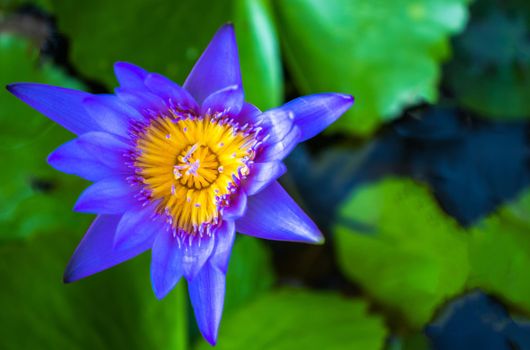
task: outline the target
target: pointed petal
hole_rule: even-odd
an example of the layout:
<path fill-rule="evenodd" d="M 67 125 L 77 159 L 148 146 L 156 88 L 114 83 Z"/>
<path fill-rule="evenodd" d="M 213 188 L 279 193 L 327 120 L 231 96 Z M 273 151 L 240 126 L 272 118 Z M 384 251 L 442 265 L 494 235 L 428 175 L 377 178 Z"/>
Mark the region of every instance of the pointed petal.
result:
<path fill-rule="evenodd" d="M 232 249 L 236 234 L 235 229 L 235 225 L 233 221 L 227 220 L 218 228 L 215 234 L 216 236 L 216 242 L 214 250 L 210 259 L 210 263 L 214 266 L 218 268 L 223 272 L 226 273 Z"/>
<path fill-rule="evenodd" d="M 83 100 L 83 105 L 87 111 L 102 130 L 127 138 L 130 126 L 130 122 L 134 120 L 141 121 L 145 119 L 135 110 L 119 100 L 115 95 L 94 95 L 88 97 Z"/>
<path fill-rule="evenodd" d="M 246 211 L 247 201 L 247 194 L 241 190 L 239 193 L 235 195 L 232 199 L 229 207 L 224 208 L 223 213 L 223 218 L 232 220 L 240 217 L 244 215 Z"/>
<path fill-rule="evenodd" d="M 220 28 L 215 35 L 193 68 L 186 80 L 183 87 L 192 94 L 196 101 L 200 104 L 211 94 L 232 85 L 237 85 L 242 86 L 240 68 L 234 29 L 230 23 Z"/>
<path fill-rule="evenodd" d="M 321 93 L 297 98 L 278 108 L 278 109 L 293 112 L 295 123 L 301 131 L 300 143 L 318 134 L 335 121 L 352 106 L 354 100 L 352 96 L 344 94 L 332 93 Z"/>
<path fill-rule="evenodd" d="M 216 92 L 207 97 L 202 104 L 201 111 L 202 114 L 213 114 L 218 112 L 227 115 L 237 116 L 240 112 L 242 108 L 244 100 L 244 94 L 241 86 L 236 85 L 232 85 Z"/>
<path fill-rule="evenodd" d="M 225 273 L 209 262 L 208 262 L 198 274 L 196 278 L 189 283 L 189 291 L 190 297 L 198 327 L 204 338 L 212 345 L 216 344 L 219 326 L 221 320 L 224 301 L 226 280 Z"/>
<path fill-rule="evenodd" d="M 231 221 L 224 221 L 215 233 L 216 241 L 214 252 L 210 258 L 194 279 L 189 282 L 189 291 L 191 300 L 198 326 L 203 336 L 212 346 L 216 344 L 219 326 L 222 316 L 224 300 L 226 279 L 225 276 L 231 252 L 235 237 L 235 224 Z"/>
<path fill-rule="evenodd" d="M 82 135 L 77 138 L 77 144 L 90 154 L 102 164 L 113 169 L 121 169 L 123 174 L 127 169 L 126 163 L 127 159 L 124 154 L 128 152 L 131 147 L 119 138 L 106 132 L 90 132 Z"/>
<path fill-rule="evenodd" d="M 281 160 L 287 156 L 295 147 L 299 142 L 301 136 L 301 132 L 294 122 L 294 115 L 290 110 L 274 109 L 264 113 L 259 116 L 260 124 L 265 130 L 268 137 L 264 142 L 262 151 L 256 157 L 256 162 L 266 162 L 270 161 Z"/>
<path fill-rule="evenodd" d="M 316 225 L 311 220 L 301 209 L 282 187 L 279 183 L 275 182 L 254 196 L 250 197 L 248 201 L 247 212 L 244 216 L 236 221 L 236 230 L 241 233 L 260 238 L 274 240 L 313 243 L 323 243 L 323 237 Z"/>
<path fill-rule="evenodd" d="M 215 234 L 210 237 L 209 236 L 197 237 L 193 237 L 189 240 L 184 240 L 182 247 L 183 258 L 182 262 L 185 278 L 189 281 L 193 280 L 211 255 L 215 244 Z"/>
<path fill-rule="evenodd" d="M 117 251 L 130 249 L 143 244 L 147 241 L 153 241 L 156 235 L 164 231 L 165 229 L 164 222 L 160 216 L 155 215 L 156 205 L 150 205 L 146 207 L 137 207 L 126 212 L 122 217 L 118 225 L 114 239 L 114 246 Z"/>
<path fill-rule="evenodd" d="M 111 168 L 102 163 L 99 159 L 95 158 L 92 154 L 79 144 L 78 139 L 75 139 L 62 145 L 49 155 L 48 162 L 51 166 L 60 171 L 69 174 L 73 174 L 91 181 L 96 181 L 113 176 L 119 173 L 120 169 L 115 167 Z"/>
<path fill-rule="evenodd" d="M 124 261 L 128 260 L 145 251 L 151 247 L 152 242 L 146 242 L 142 245 L 135 246 L 134 248 L 117 252 L 113 248 L 113 236 L 121 216 L 105 215 L 100 215 L 94 221 L 86 234 L 75 251 L 70 261 L 67 266 L 64 276 L 65 283 L 70 283 L 114 266 Z"/>
<path fill-rule="evenodd" d="M 141 89 L 145 88 L 144 81 L 148 73 L 148 72 L 140 67 L 130 63 L 126 62 L 117 62 L 114 66 L 114 70 L 115 74 L 120 86 L 130 89 Z"/>
<path fill-rule="evenodd" d="M 61 146 L 52 153 L 48 158 L 48 163 L 58 170 L 63 172 L 80 176 L 89 180 L 95 181 L 112 176 L 121 174 L 125 174 L 130 171 L 125 164 L 126 159 L 123 154 L 128 150 L 129 146 L 115 137 L 107 133 L 98 131 L 85 133 L 73 140 Z"/>
<path fill-rule="evenodd" d="M 196 102 L 189 92 L 169 79 L 159 74 L 152 73 L 148 75 L 145 81 L 145 84 L 149 90 L 163 99 L 169 107 L 179 110 L 198 112 L 199 108 Z"/>
<path fill-rule="evenodd" d="M 102 214 L 121 214 L 141 204 L 134 198 L 135 193 L 126 180 L 120 177 L 112 177 L 100 181 L 87 188 L 80 196 L 74 208 L 75 211 Z"/>
<path fill-rule="evenodd" d="M 251 172 L 246 181 L 245 188 L 246 192 L 249 196 L 257 193 L 266 187 L 272 182 L 276 180 L 285 173 L 287 169 L 285 165 L 280 161 L 271 161 L 273 162 L 259 163 L 254 163 Z"/>
<path fill-rule="evenodd" d="M 180 237 L 175 237 L 171 232 L 165 231 L 157 235 L 152 250 L 151 273 L 152 284 L 154 292 L 157 298 L 162 299 L 173 289 L 183 275 L 182 254 L 181 244 L 177 241 Z"/>
<path fill-rule="evenodd" d="M 163 99 L 156 95 L 147 91 L 139 90 L 133 90 L 129 89 L 117 88 L 115 92 L 119 99 L 134 109 L 146 118 L 158 116 L 162 114 L 166 114 L 170 108 L 166 104 Z"/>
<path fill-rule="evenodd" d="M 17 97 L 32 107 L 52 120 L 75 134 L 81 134 L 90 131 L 100 130 L 100 128 L 87 112 L 82 105 L 82 100 L 91 95 L 85 92 L 42 84 L 30 83 L 19 83 L 6 86 L 8 90 Z"/>

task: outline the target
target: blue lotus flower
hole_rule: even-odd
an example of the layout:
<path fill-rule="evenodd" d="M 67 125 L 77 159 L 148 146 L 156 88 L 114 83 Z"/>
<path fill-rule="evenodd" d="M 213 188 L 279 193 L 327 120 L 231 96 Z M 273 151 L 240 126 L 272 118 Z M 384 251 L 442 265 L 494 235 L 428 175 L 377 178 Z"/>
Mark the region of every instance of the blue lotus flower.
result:
<path fill-rule="evenodd" d="M 330 93 L 300 97 L 278 108 L 262 112 L 244 100 L 235 36 L 232 25 L 225 25 L 219 30 L 194 67 L 182 87 L 156 73 L 150 73 L 132 64 L 121 62 L 115 64 L 115 73 L 120 85 L 113 94 L 96 95 L 80 91 L 32 83 L 9 84 L 8 90 L 23 101 L 75 134 L 77 138 L 61 146 L 49 156 L 48 161 L 55 169 L 95 182 L 83 192 L 75 206 L 76 211 L 99 214 L 74 253 L 66 269 L 64 281 L 71 282 L 111 267 L 150 249 L 152 253 L 151 274 L 153 288 L 157 298 L 164 298 L 183 276 L 188 282 L 189 293 L 199 328 L 206 340 L 215 345 L 222 312 L 225 290 L 225 275 L 236 232 L 266 239 L 315 243 L 321 243 L 324 239 L 316 226 L 276 181 L 287 170 L 282 161 L 297 144 L 316 135 L 340 116 L 353 104 L 353 98 L 349 95 Z"/>

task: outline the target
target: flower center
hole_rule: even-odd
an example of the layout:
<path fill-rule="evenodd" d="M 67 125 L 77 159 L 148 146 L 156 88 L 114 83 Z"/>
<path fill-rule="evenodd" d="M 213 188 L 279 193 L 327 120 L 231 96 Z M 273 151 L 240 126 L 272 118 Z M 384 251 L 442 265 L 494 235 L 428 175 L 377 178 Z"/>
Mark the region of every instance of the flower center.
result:
<path fill-rule="evenodd" d="M 175 179 L 180 180 L 180 184 L 190 189 L 194 188 L 199 190 L 207 187 L 216 181 L 220 172 L 220 164 L 217 155 L 207 146 L 202 146 L 197 143 L 186 148 L 177 158 L 177 162 L 173 169 L 173 172 Z"/>
<path fill-rule="evenodd" d="M 230 204 L 231 195 L 236 191 L 242 181 L 249 174 L 258 142 L 257 137 L 258 131 L 248 126 L 242 127 L 232 120 L 218 115 L 201 117 L 176 115 L 155 117 L 139 134 L 136 143 L 137 149 L 134 164 L 139 181 L 142 185 L 148 201 L 157 203 L 157 209 L 159 213 L 167 216 L 167 220 L 177 234 L 210 234 L 210 228 L 220 223 L 223 208 Z"/>

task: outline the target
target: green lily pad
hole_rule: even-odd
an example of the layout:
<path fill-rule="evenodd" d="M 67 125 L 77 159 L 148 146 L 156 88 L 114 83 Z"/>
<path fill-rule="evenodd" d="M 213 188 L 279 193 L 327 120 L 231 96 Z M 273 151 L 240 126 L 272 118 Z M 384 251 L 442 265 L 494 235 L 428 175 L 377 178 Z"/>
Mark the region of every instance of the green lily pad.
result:
<path fill-rule="evenodd" d="M 441 211 L 426 188 L 409 180 L 401 179 L 388 179 L 360 188 L 347 199 L 340 210 L 334 232 L 339 265 L 346 276 L 358 284 L 379 303 L 387 307 L 390 312 L 404 320 L 412 327 L 419 328 L 429 320 L 438 306 L 461 291 L 465 285 L 469 269 L 466 236 L 459 227 L 456 222 Z"/>
<path fill-rule="evenodd" d="M 364 302 L 354 299 L 347 299 L 333 293 L 320 293 L 291 289 L 283 289 L 263 296 L 259 299 L 225 318 L 221 325 L 219 339 L 217 347 L 221 350 L 230 349 L 273 349 L 278 350 L 289 349 L 319 349 L 336 350 L 349 349 L 378 350 L 382 348 L 386 334 L 385 328 L 380 318 L 372 315 L 367 315 L 367 307 Z M 210 349 L 209 345 L 202 340 L 197 349 Z"/>
<path fill-rule="evenodd" d="M 58 26 L 71 40 L 71 60 L 80 72 L 91 79 L 103 82 L 109 89 L 116 85 L 112 67 L 115 61 L 129 61 L 152 71 L 167 75 L 178 83 L 182 83 L 195 62 L 215 32 L 224 23 L 234 19 L 239 42 L 244 86 L 250 102 L 254 102 L 261 108 L 273 107 L 280 99 L 282 90 L 280 62 L 276 34 L 267 1 L 234 0 L 229 2 L 223 0 L 169 1 L 146 2 L 142 0 L 128 0 L 110 1 L 100 0 L 76 2 L 61 0 L 52 0 L 54 14 L 58 17 Z"/>
<path fill-rule="evenodd" d="M 227 274 L 226 291 L 224 310 L 225 314 L 230 312 L 244 305 L 270 289 L 275 280 L 274 273 L 272 268 L 270 251 L 266 245 L 260 240 L 252 237 L 241 235 L 237 235 L 232 254 Z"/>
<path fill-rule="evenodd" d="M 13 238 L 27 237 L 34 233 L 67 229 L 77 231 L 79 225 L 88 222 L 88 217 L 73 213 L 71 209 L 77 196 L 85 184 L 83 180 L 57 172 L 46 163 L 47 155 L 61 144 L 72 138 L 73 135 L 32 109 L 3 89 L 0 89 L 0 157 L 3 165 L 0 174 L 0 241 Z M 38 50 L 32 47 L 28 41 L 6 34 L 0 34 L 0 85 L 4 86 L 10 83 L 24 81 L 45 83 L 80 89 L 83 86 L 46 61 L 39 61 Z"/>
<path fill-rule="evenodd" d="M 468 283 L 469 288 L 478 287 L 501 298 L 506 302 L 530 313 L 530 281 L 527 276 L 530 269 L 530 192 L 526 192 L 519 200 L 503 208 L 496 214 L 489 217 L 471 230 L 472 237 L 469 248 L 471 271 Z"/>
<path fill-rule="evenodd" d="M 399 116 L 403 108 L 422 101 L 435 102 L 437 98 L 437 89 L 440 73 L 440 65 L 449 55 L 448 37 L 462 30 L 466 22 L 468 0 L 410 0 L 388 1 L 358 0 L 281 0 L 275 2 L 279 18 L 279 26 L 288 64 L 298 87 L 305 93 L 332 91 L 350 93 L 356 97 L 356 105 L 333 125 L 333 131 L 351 132 L 362 135 L 370 134 L 379 124 Z"/>
<path fill-rule="evenodd" d="M 186 295 L 183 282 L 162 301 L 156 299 L 151 289 L 149 274 L 149 253 L 109 270 L 70 285 L 63 285 L 62 278 L 64 268 L 80 237 L 69 232 L 46 235 L 40 235 L 24 241 L 13 241 L 0 246 L 0 276 L 2 283 L 0 290 L 0 306 L 2 313 L 0 324 L 2 331 L 2 349 L 41 349 L 45 350 L 78 349 L 187 349 L 186 312 Z"/>

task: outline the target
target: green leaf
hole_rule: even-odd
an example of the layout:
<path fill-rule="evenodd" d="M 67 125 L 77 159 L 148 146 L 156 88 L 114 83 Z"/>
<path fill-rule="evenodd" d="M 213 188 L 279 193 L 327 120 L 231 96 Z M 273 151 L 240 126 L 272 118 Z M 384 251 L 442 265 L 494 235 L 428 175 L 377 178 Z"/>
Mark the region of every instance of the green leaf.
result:
<path fill-rule="evenodd" d="M 59 29 L 71 39 L 71 59 L 73 63 L 82 74 L 92 79 L 99 80 L 111 88 L 116 85 L 112 66 L 117 61 L 128 61 L 139 65 L 148 70 L 164 74 L 181 83 L 217 29 L 230 18 L 231 8 L 224 0 L 166 1 L 147 2 L 143 0 L 118 0 L 114 1 L 100 0 L 74 2 L 67 0 L 52 0 L 53 12 L 57 16 Z"/>
<path fill-rule="evenodd" d="M 468 284 L 470 288 L 478 287 L 501 298 L 511 304 L 530 313 L 530 280 L 527 275 L 530 270 L 530 194 L 528 190 L 519 200 L 500 209 L 498 213 L 488 218 L 472 229 L 469 249 L 471 272 Z"/>
<path fill-rule="evenodd" d="M 510 13 L 500 9 L 497 3 L 493 4 L 489 10 L 482 9 L 488 2 L 479 2 L 473 7 L 487 14 L 472 16 L 472 20 L 466 32 L 455 41 L 455 59 L 448 65 L 447 74 L 447 80 L 455 95 L 462 105 L 486 117 L 494 119 L 518 119 L 530 117 L 530 42 L 528 38 L 530 34 L 530 8 L 527 4 Z"/>
<path fill-rule="evenodd" d="M 88 222 L 89 216 L 74 214 L 71 209 L 85 182 L 72 176 L 61 174 L 50 167 L 46 162 L 47 155 L 58 146 L 74 136 L 32 109 L 3 89 L 0 89 L 0 157 L 3 165 L 0 174 L 0 227 L 0 241 L 12 238 L 26 237 L 38 231 L 43 232 L 61 229 L 77 231 L 80 223 Z M 0 34 L 0 86 L 19 81 L 30 81 L 81 89 L 82 85 L 69 77 L 48 62 L 38 62 L 38 51 L 25 40 L 6 34 Z"/>
<path fill-rule="evenodd" d="M 268 291 L 275 281 L 269 249 L 261 240 L 251 237 L 243 235 L 237 235 L 233 250 L 232 250 L 230 262 L 227 274 L 226 291 L 224 310 L 225 314 L 230 312 L 253 300 L 264 292 Z"/>
<path fill-rule="evenodd" d="M 0 291 L 0 307 L 2 314 L 0 325 L 2 332 L 2 347 L 6 349 L 41 349 L 45 350 L 82 349 L 187 349 L 186 312 L 186 297 L 182 283 L 162 301 L 157 300 L 152 291 L 149 276 L 149 253 L 109 270 L 70 285 L 64 285 L 61 281 L 64 268 L 80 236 L 69 234 L 41 235 L 25 241 L 16 241 L 0 246 L 0 277 L 2 284 Z"/>
<path fill-rule="evenodd" d="M 339 265 L 344 273 L 352 280 L 360 284 L 374 299 L 405 320 L 410 326 L 419 328 L 430 319 L 438 305 L 461 291 L 465 284 L 469 272 L 466 236 L 458 226 L 456 222 L 445 215 L 433 200 L 427 189 L 409 180 L 389 179 L 361 188 L 345 201 L 340 211 L 338 220 L 334 230 Z"/>
<path fill-rule="evenodd" d="M 332 293 L 316 293 L 302 290 L 284 289 L 263 296 L 259 299 L 225 318 L 222 322 L 217 346 L 218 350 L 233 349 L 273 349 L 277 350 L 290 349 L 325 349 L 330 350 L 349 349 L 378 350 L 382 348 L 386 334 L 383 323 L 378 317 L 367 315 L 365 302 L 357 300 L 350 300 Z M 197 349 L 210 349 L 209 345 L 201 341 Z"/>
<path fill-rule="evenodd" d="M 276 32 L 267 0 L 234 0 L 160 1 L 148 3 L 142 0 L 126 0 L 112 1 L 100 0 L 77 2 L 62 0 L 52 0 L 59 27 L 71 40 L 71 58 L 73 63 L 84 76 L 103 82 L 109 89 L 116 85 L 112 66 L 117 61 L 128 61 L 139 65 L 148 70 L 166 75 L 181 84 L 218 28 L 224 23 L 234 19 L 238 38 L 243 79 L 248 101 L 252 102 L 263 108 L 270 108 L 279 103 L 283 92 L 280 59 Z"/>
<path fill-rule="evenodd" d="M 235 20 L 243 81 L 245 89 L 246 99 L 263 110 L 273 108 L 280 104 L 283 96 L 283 84 L 279 49 L 278 36 L 268 0 L 235 0 Z"/>
<path fill-rule="evenodd" d="M 348 0 L 283 0 L 275 2 L 279 16 L 279 25 L 288 63 L 298 87 L 305 93 L 332 91 L 350 93 L 356 97 L 356 105 L 333 126 L 333 130 L 353 132 L 359 134 L 369 134 L 381 123 L 399 116 L 403 108 L 422 101 L 434 102 L 437 98 L 437 88 L 440 72 L 439 64 L 449 56 L 448 36 L 460 31 L 466 23 L 468 0 L 400 0 L 396 1 Z"/>
<path fill-rule="evenodd" d="M 412 326 L 418 328 L 431 319 L 433 312 L 449 298 L 467 289 L 479 288 L 502 299 L 519 310 L 530 312 L 530 282 L 527 277 L 530 265 L 530 190 L 514 202 L 499 208 L 496 212 L 469 229 L 462 229 L 449 217 L 440 210 L 426 189 L 408 180 L 389 179 L 363 188 L 354 193 L 342 206 L 335 229 L 336 247 L 340 267 L 351 280 L 359 284 L 377 301 L 404 318 Z"/>

